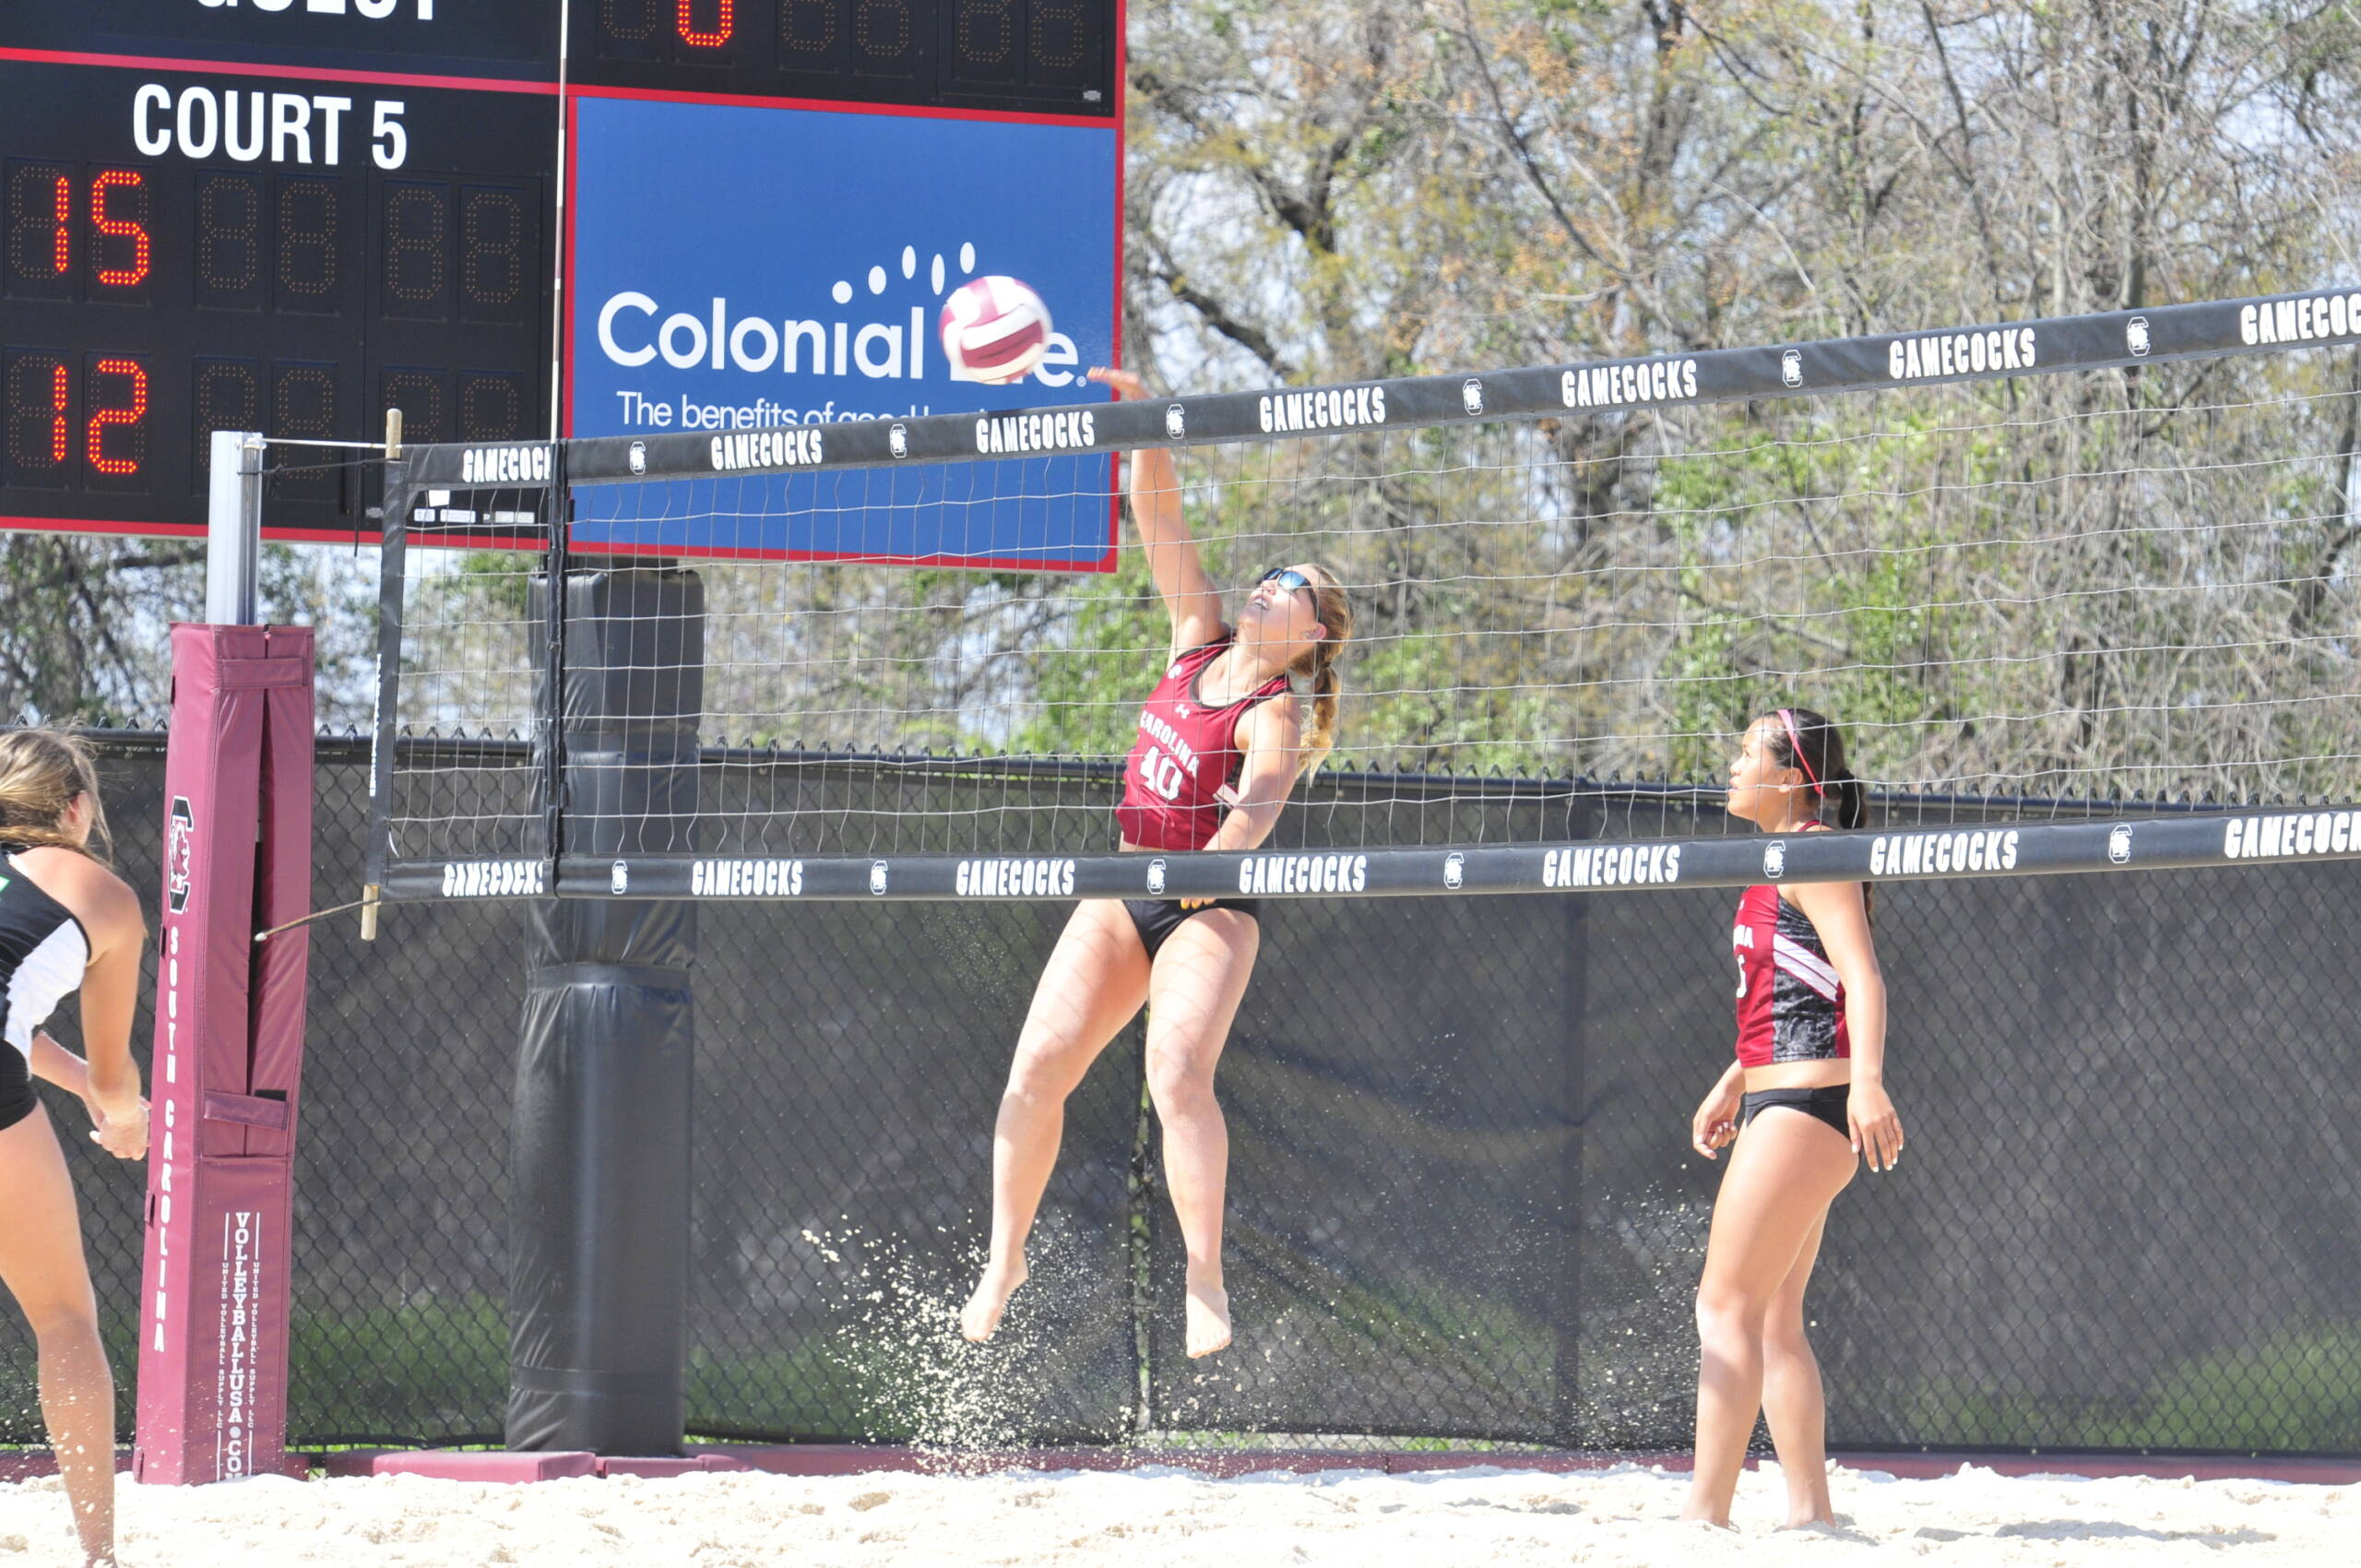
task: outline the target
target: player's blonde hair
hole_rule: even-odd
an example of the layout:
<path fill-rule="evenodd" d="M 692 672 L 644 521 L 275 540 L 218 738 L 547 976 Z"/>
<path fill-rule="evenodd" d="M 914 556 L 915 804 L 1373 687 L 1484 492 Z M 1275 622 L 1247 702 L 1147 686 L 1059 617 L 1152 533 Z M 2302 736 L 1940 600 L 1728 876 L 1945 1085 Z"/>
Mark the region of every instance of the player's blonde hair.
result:
<path fill-rule="evenodd" d="M 1312 694 L 1311 726 L 1303 737 L 1303 777 L 1315 775 L 1334 748 L 1338 731 L 1342 684 L 1335 665 L 1353 634 L 1354 619 L 1350 602 L 1335 572 L 1323 564 L 1310 563 L 1321 578 L 1311 585 L 1317 618 L 1327 633 L 1289 665 L 1289 672 L 1310 677 Z"/>
<path fill-rule="evenodd" d="M 93 758 L 88 745 L 77 737 L 53 731 L 32 729 L 0 731 L 0 842 L 21 847 L 57 847 L 92 853 L 64 826 L 64 815 L 77 795 L 87 795 L 92 807 L 92 839 L 103 845 L 111 842 Z"/>

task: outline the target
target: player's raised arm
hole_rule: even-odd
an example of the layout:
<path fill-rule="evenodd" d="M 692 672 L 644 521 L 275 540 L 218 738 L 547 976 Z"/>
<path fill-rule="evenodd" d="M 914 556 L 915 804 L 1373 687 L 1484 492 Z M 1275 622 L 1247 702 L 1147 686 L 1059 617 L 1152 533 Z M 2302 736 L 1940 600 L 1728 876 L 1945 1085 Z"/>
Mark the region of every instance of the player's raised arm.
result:
<path fill-rule="evenodd" d="M 1175 463 L 1169 448 L 1148 448 L 1129 454 L 1128 495 L 1152 578 L 1171 618 L 1173 654 L 1216 640 L 1224 629 L 1219 596 L 1203 567 L 1196 546 L 1185 522 Z M 1149 394 L 1136 372 L 1100 366 L 1088 371 L 1089 377 L 1111 387 L 1124 399 L 1142 399 Z"/>

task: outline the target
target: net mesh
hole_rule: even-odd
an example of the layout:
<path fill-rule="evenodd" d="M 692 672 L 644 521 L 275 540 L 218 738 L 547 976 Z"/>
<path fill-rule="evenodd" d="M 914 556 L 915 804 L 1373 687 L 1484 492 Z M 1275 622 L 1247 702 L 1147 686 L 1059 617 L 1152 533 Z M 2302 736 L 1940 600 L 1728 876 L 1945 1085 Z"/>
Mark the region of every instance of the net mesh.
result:
<path fill-rule="evenodd" d="M 1132 1026 L 1078 1089 L 1013 1321 L 983 1358 L 952 1328 L 987 1233 L 992 1109 L 1062 911 L 1046 905 L 718 904 L 701 911 L 687 1419 L 691 1433 L 783 1441 L 887 1441 L 1003 1447 L 1077 1440 L 1300 1446 L 1313 1431 L 1350 1446 L 1440 1448 L 1454 1438 L 1671 1452 L 1693 1437 L 1694 1293 L 1719 1170 L 1688 1151 L 1689 1115 L 1728 1054 L 1730 891 L 1672 889 L 1643 898 L 1325 899 L 1268 908 L 1262 970 L 1221 1063 L 1232 1142 L 1227 1259 L 1242 1352 L 1227 1366 L 1188 1361 L 1180 1344 L 1181 1259 Z M 2361 1455 L 2361 1133 L 2351 1115 L 2351 967 L 2361 884 L 2342 865 L 1930 882 L 1881 888 L 1877 937 L 1897 1007 L 1892 1075 L 1911 1134 L 1910 1159 L 1840 1197 L 1812 1289 L 1834 1450 L 1947 1446 Z M 349 915 L 311 926 L 310 1032 L 297 1158 L 291 1443 L 498 1443 L 508 1381 L 508 1122 L 530 910 L 510 900 L 400 905 L 371 944 Z M 102 1324 L 119 1374 L 136 1362 L 142 1173 L 92 1145 L 72 1097 L 43 1087 L 78 1190 Z M 118 869 L 157 913 L 165 803 L 161 734 L 96 736 Z M 366 746 L 324 735 L 316 777 L 316 885 L 323 897 L 359 880 L 368 828 Z M 0 1324 L 6 1442 L 41 1444 L 34 1337 L 15 1313 Z M 151 976 L 133 1039 L 150 1039 Z M 1362 786 L 1332 769 L 1311 793 Z"/>
<path fill-rule="evenodd" d="M 1349 588 L 1357 612 L 1336 764 L 1419 773 L 1711 782 L 1754 715 L 1802 703 L 1839 720 L 1855 770 L 1883 791 L 2031 802 L 2137 796 L 2274 803 L 2356 797 L 2356 686 L 2350 642 L 2361 363 L 2343 350 L 1909 388 L 1893 394 L 1587 411 L 1553 419 L 1193 446 L 1178 454 L 1185 517 L 1215 583 L 1234 590 L 1269 565 L 1319 561 Z M 600 530 L 721 552 L 849 539 L 838 523 L 899 505 L 955 566 L 705 559 L 701 740 L 743 758 L 706 764 L 697 839 L 644 848 L 738 853 L 893 852 L 1010 843 L 1070 852 L 1116 847 L 1101 791 L 1012 790 L 1011 777 L 1111 778 L 1133 743 L 1139 705 L 1170 651 L 1170 626 L 1127 522 L 1103 571 L 1018 571 L 974 564 L 990 507 L 1027 486 L 1069 521 L 1109 501 L 1104 463 L 975 463 L 965 500 L 902 505 L 893 469 L 583 488 Z M 404 728 L 530 732 L 540 675 L 529 588 L 538 556 L 415 568 L 406 614 Z M 537 809 L 516 778 L 466 776 L 397 797 L 397 855 L 521 853 Z M 1433 800 L 1370 793 L 1331 804 L 1323 836 L 1343 844 L 1432 843 Z M 843 754 L 903 755 L 905 770 L 831 766 Z M 927 804 L 895 798 L 894 779 L 924 776 Z M 1026 771 L 948 758 L 1029 758 Z"/>

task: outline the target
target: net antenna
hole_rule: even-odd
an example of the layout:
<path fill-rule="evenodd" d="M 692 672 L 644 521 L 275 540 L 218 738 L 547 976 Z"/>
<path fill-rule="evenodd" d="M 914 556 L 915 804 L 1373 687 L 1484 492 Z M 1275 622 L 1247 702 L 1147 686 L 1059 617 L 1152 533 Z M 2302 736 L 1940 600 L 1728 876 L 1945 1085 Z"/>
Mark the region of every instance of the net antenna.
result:
<path fill-rule="evenodd" d="M 2355 591 L 2338 542 L 2355 527 L 2361 289 L 2342 289 L 1999 325 L 1134 403 L 493 445 L 429 445 L 387 466 L 379 747 L 381 830 L 371 879 L 390 897 L 877 898 L 1409 895 L 2147 869 L 2361 855 L 2356 699 L 2340 635 Z M 1328 561 L 1357 603 L 1362 630 L 1347 659 L 1343 748 L 1255 853 L 1119 854 L 1110 818 L 1140 701 L 1166 662 L 1169 631 L 1134 546 L 1097 562 L 1058 545 L 1113 495 L 1107 454 L 1180 446 L 1186 516 L 1216 581 L 1241 585 L 1275 563 Z M 648 688 L 630 724 L 692 724 L 701 739 L 694 812 L 614 821 L 603 789 L 565 794 L 551 704 L 564 671 L 565 596 L 545 591 L 568 553 L 699 564 L 705 655 L 696 712 L 663 711 L 664 659 L 621 654 L 606 678 Z M 1668 805 L 1706 797 L 1751 718 L 1797 706 L 1833 717 L 1885 826 L 1799 838 L 1667 837 Z M 525 544 L 508 556 L 418 568 L 419 530 L 479 530 L 498 518 Z M 984 532 L 1013 515 L 1037 532 Z"/>
<path fill-rule="evenodd" d="M 214 624 L 255 624 L 266 442 L 261 433 L 218 430 L 211 433 L 208 517 L 207 615 Z"/>

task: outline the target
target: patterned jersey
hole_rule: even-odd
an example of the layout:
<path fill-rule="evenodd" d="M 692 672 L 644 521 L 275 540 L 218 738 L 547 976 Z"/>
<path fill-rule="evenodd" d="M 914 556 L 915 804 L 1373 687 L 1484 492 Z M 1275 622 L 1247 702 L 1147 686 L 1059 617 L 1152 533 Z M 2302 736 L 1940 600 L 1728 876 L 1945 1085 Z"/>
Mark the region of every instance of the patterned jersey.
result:
<path fill-rule="evenodd" d="M 15 867 L 12 856 L 0 856 L 0 1038 L 30 1058 L 33 1032 L 45 1023 L 59 1002 L 79 986 L 90 953 L 83 929 L 74 915 Z"/>
<path fill-rule="evenodd" d="M 1235 741 L 1237 727 L 1252 706 L 1289 690 L 1285 675 L 1276 676 L 1243 697 L 1216 708 L 1203 705 L 1195 689 L 1201 673 L 1234 639 L 1227 630 L 1218 639 L 1179 655 L 1139 711 L 1137 739 L 1125 766 L 1123 796 L 1115 814 L 1124 840 L 1147 849 L 1182 850 L 1201 849 L 1214 837 L 1220 821 L 1220 791 L 1237 782 L 1243 761 Z"/>
<path fill-rule="evenodd" d="M 1731 940 L 1740 970 L 1737 998 L 1737 1056 L 1742 1067 L 1754 1067 L 1786 1062 L 1848 1058 L 1850 1054 L 1843 985 L 1809 918 L 1768 885 L 1748 887 L 1739 903 Z"/>

